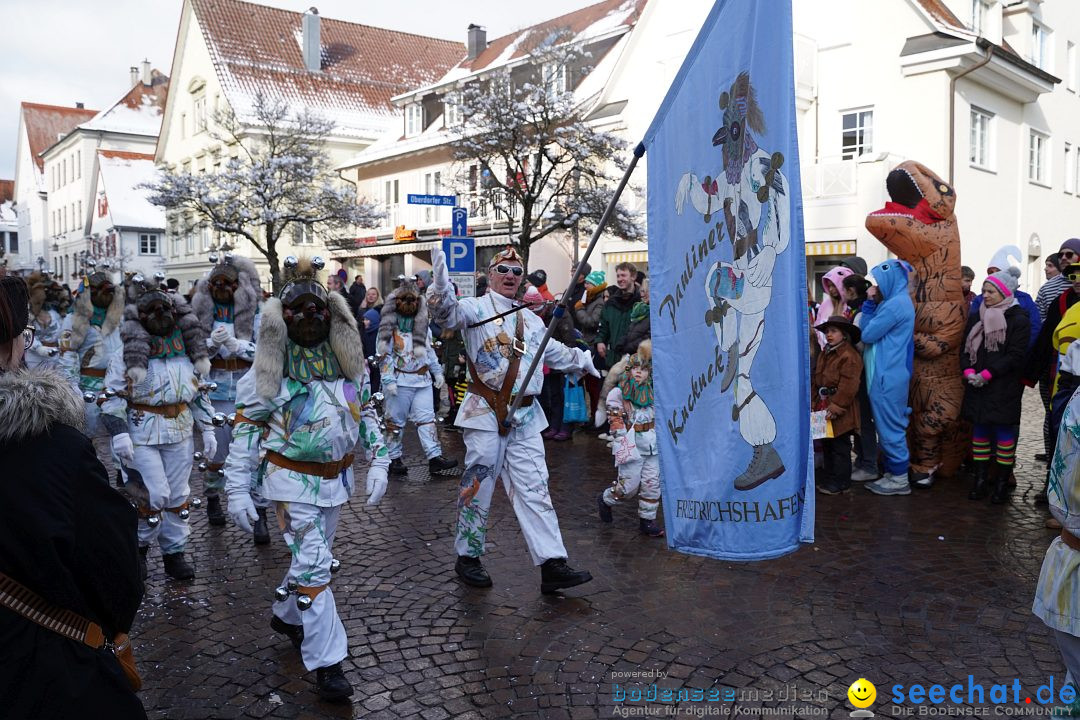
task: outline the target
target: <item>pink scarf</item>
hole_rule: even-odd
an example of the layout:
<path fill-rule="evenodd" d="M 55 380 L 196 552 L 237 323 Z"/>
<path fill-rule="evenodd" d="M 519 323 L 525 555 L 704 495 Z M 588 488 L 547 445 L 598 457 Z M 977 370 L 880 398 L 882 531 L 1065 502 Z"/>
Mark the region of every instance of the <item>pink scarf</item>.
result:
<path fill-rule="evenodd" d="M 979 308 L 979 320 L 972 328 L 967 337 L 965 347 L 968 357 L 974 360 L 981 346 L 985 343 L 986 349 L 991 352 L 998 350 L 1004 343 L 1006 336 L 1007 324 L 1004 311 L 1017 304 L 1016 298 L 1010 295 L 997 304 L 989 306 L 984 301 Z"/>

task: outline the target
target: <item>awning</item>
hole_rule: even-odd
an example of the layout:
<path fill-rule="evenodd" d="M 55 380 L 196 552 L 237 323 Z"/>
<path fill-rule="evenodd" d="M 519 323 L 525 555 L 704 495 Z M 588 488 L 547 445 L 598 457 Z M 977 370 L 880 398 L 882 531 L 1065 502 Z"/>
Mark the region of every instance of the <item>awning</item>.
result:
<path fill-rule="evenodd" d="M 605 262 L 612 264 L 618 264 L 623 262 L 638 263 L 648 263 L 648 255 L 647 251 L 633 251 L 629 252 L 618 252 L 604 253 Z"/>
<path fill-rule="evenodd" d="M 376 257 L 429 251 L 441 245 L 442 238 L 433 241 L 397 243 L 387 243 L 360 247 L 336 253 L 333 259 Z M 507 238 L 503 235 L 494 235 L 475 238 L 476 247 L 495 246 L 507 244 Z"/>
<path fill-rule="evenodd" d="M 805 244 L 805 256 L 842 256 L 855 255 L 856 251 L 856 241 L 841 241 L 839 242 L 809 242 Z"/>

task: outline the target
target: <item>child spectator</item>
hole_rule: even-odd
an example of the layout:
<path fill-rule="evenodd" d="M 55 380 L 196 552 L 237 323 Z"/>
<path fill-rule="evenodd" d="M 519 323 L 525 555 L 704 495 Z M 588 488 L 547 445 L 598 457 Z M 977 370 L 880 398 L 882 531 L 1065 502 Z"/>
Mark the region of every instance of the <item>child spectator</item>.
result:
<path fill-rule="evenodd" d="M 816 410 L 825 410 L 833 428 L 833 437 L 822 439 L 823 449 L 824 479 L 816 485 L 819 492 L 830 495 L 847 492 L 852 485 L 851 446 L 852 436 L 859 431 L 860 414 L 859 410 L 858 391 L 863 369 L 863 361 L 855 346 L 860 340 L 860 329 L 841 315 L 835 315 L 815 328 L 824 334 L 827 342 L 817 360 L 813 377 L 812 389 L 815 395 L 812 401 Z"/>
<path fill-rule="evenodd" d="M 865 374 L 861 374 L 858 395 L 859 413 L 859 431 L 855 442 L 856 457 L 855 468 L 851 478 L 855 482 L 866 482 L 875 480 L 881 476 L 878 466 L 878 449 L 877 434 L 873 419 L 873 415 L 869 399 Z M 867 299 L 867 291 L 871 284 L 863 275 L 854 274 L 844 278 L 842 282 L 844 297 L 851 315 L 853 324 L 861 329 L 863 321 L 862 306 Z M 861 356 L 864 350 L 862 343 L 854 343 Z"/>
<path fill-rule="evenodd" d="M 824 323 L 832 316 L 845 314 L 846 306 L 842 294 L 842 282 L 843 278 L 853 274 L 852 269 L 842 266 L 836 266 L 829 270 L 823 277 L 821 281 L 824 292 L 823 298 L 817 309 L 817 314 L 815 320 L 815 325 Z M 826 342 L 823 334 L 819 332 L 818 337 L 819 347 L 824 348 Z"/>
<path fill-rule="evenodd" d="M 1030 322 L 1027 311 L 1018 304 L 1015 294 L 1021 272 L 1015 265 L 990 275 L 983 284 L 983 299 L 977 316 L 970 316 L 962 356 L 963 373 L 966 383 L 962 414 L 974 424 L 972 445 L 975 479 L 968 499 L 981 500 L 988 495 L 993 484 L 992 502 L 998 504 L 1006 502 L 1011 491 L 1010 474 L 1014 464 L 1023 390 L 1022 376 L 1030 330 Z M 990 474 L 991 444 L 996 459 L 994 477 Z"/>
<path fill-rule="evenodd" d="M 971 289 L 975 276 L 973 269 L 967 266 L 962 266 L 961 270 L 962 286 L 964 297 L 968 309 L 970 312 L 971 305 L 977 296 Z"/>

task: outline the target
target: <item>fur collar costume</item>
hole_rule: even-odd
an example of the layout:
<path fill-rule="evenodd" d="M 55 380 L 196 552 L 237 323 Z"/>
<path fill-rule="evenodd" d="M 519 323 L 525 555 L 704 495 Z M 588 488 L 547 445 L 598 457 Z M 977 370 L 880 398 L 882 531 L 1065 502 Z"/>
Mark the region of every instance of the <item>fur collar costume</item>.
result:
<path fill-rule="evenodd" d="M 210 368 L 206 343 L 207 331 L 203 328 L 194 312 L 182 296 L 160 293 L 171 301 L 176 315 L 176 327 L 180 332 L 187 355 L 193 364 L 196 371 L 200 376 L 208 376 Z M 132 302 L 124 310 L 124 321 L 120 331 L 123 344 L 123 357 L 129 376 L 144 376 L 149 363 L 153 338 L 140 321 L 136 302 Z"/>
<path fill-rule="evenodd" d="M 44 313 L 44 308 L 47 297 L 47 293 L 52 281 L 44 274 L 38 271 L 34 271 L 27 276 L 26 281 L 29 291 L 29 300 L 30 318 L 37 320 L 43 324 L 47 324 L 48 313 Z M 42 319 L 43 312 L 46 319 Z"/>
<path fill-rule="evenodd" d="M 45 433 L 55 425 L 67 425 L 81 431 L 85 428 L 85 404 L 65 377 L 52 369 L 41 367 L 0 374 L 0 444 L 25 441 Z"/>
<path fill-rule="evenodd" d="M 254 336 L 254 322 L 261 296 L 261 288 L 257 271 L 253 262 L 248 258 L 232 255 L 227 257 L 224 265 L 218 265 L 209 272 L 207 276 L 199 280 L 192 295 L 191 306 L 204 328 L 209 329 L 213 326 L 215 302 L 210 291 L 209 280 L 224 267 L 231 267 L 236 271 L 238 278 L 238 286 L 233 295 L 233 316 L 234 332 L 237 339 L 243 341 L 251 341 Z"/>
<path fill-rule="evenodd" d="M 82 345 L 87 335 L 94 312 L 94 307 L 91 301 L 91 294 L 89 283 L 84 282 L 83 290 L 76 301 L 71 324 L 70 334 L 66 346 L 73 351 L 77 351 Z M 101 335 L 106 336 L 118 327 L 123 319 L 125 306 L 125 294 L 123 286 L 116 288 L 112 302 L 106 311 L 105 318 L 100 327 Z"/>
<path fill-rule="evenodd" d="M 391 351 L 391 342 L 394 330 L 399 328 L 399 321 L 405 319 L 397 313 L 397 301 L 399 297 L 408 293 L 415 294 L 420 298 L 416 315 L 412 319 L 411 331 L 413 343 L 413 355 L 418 358 L 424 358 L 427 352 L 428 318 L 427 305 L 415 282 L 411 280 L 407 280 L 387 296 L 382 309 L 377 341 L 376 351 L 379 356 L 384 356 Z"/>

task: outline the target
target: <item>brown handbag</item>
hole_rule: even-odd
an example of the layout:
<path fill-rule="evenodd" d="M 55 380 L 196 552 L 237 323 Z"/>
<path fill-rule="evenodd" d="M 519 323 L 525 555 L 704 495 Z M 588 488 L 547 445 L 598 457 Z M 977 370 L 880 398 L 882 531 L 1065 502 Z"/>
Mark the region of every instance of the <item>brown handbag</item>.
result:
<path fill-rule="evenodd" d="M 117 659 L 132 690 L 137 693 L 142 687 L 142 680 L 136 668 L 130 639 L 127 633 L 117 633 L 111 641 L 106 641 L 101 626 L 71 611 L 60 609 L 0 571 L 0 606 L 4 606 L 31 621 L 63 636 L 97 650 L 107 647 Z"/>

